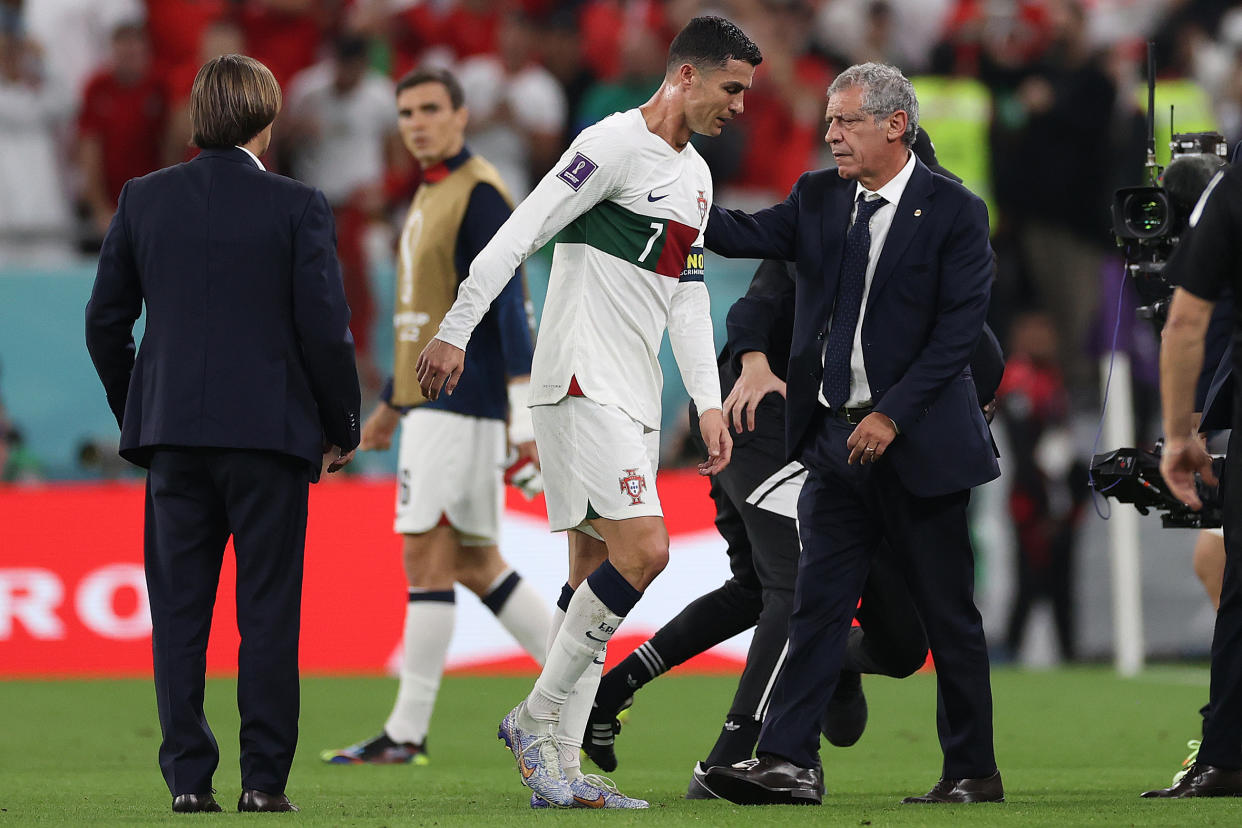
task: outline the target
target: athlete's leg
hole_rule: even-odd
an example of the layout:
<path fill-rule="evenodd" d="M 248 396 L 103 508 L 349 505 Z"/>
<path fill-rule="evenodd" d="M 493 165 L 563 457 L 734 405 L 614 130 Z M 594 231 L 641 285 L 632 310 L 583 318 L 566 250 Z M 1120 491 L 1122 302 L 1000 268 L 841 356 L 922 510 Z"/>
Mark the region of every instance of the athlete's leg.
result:
<path fill-rule="evenodd" d="M 463 537 L 457 553 L 455 577 L 458 582 L 475 593 L 506 630 L 541 666 L 544 662 L 548 638 L 549 611 L 546 604 L 535 587 L 506 563 L 494 542 L 475 545 L 470 537 Z"/>
<path fill-rule="evenodd" d="M 459 546 L 457 532 L 451 526 L 438 526 L 427 532 L 403 535 L 403 561 L 409 588 L 404 630 L 402 659 L 396 703 L 385 725 L 385 733 L 396 742 L 421 744 L 426 736 L 454 627 L 455 615 L 454 583 L 456 558 Z"/>

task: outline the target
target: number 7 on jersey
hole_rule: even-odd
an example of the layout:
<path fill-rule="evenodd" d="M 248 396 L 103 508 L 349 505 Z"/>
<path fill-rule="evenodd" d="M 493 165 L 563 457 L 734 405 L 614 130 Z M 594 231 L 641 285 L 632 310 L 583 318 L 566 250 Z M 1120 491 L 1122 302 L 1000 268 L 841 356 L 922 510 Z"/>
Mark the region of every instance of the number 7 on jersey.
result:
<path fill-rule="evenodd" d="M 641 263 L 645 261 L 646 257 L 649 255 L 656 240 L 660 235 L 664 228 L 665 224 L 657 222 L 651 222 L 650 225 L 653 231 L 652 235 L 650 236 L 642 253 L 639 257 L 637 261 Z"/>

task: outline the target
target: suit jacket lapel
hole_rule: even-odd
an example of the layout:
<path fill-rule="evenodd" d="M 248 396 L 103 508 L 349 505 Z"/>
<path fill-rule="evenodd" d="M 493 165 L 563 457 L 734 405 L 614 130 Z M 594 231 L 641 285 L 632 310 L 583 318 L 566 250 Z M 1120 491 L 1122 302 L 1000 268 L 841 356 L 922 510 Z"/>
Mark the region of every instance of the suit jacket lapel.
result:
<path fill-rule="evenodd" d="M 916 159 L 915 166 L 895 212 L 874 275 L 867 302 L 869 308 L 874 306 L 874 298 L 878 296 L 895 271 L 898 262 L 922 223 L 926 221 L 934 191 L 934 181 L 930 172 L 921 161 Z"/>

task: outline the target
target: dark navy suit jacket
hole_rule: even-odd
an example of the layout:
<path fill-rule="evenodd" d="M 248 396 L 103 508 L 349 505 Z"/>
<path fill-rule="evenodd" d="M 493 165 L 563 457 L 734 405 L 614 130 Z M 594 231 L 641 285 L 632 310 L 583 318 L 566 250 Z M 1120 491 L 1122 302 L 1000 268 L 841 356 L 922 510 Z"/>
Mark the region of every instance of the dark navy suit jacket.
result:
<path fill-rule="evenodd" d="M 127 182 L 102 248 L 94 289 L 86 310 L 87 345 L 121 430 L 120 454 L 137 465 L 147 465 L 155 447 L 204 447 L 276 451 L 305 459 L 318 475 L 325 441 L 348 451 L 358 445 L 360 395 L 336 246 L 333 215 L 322 193 L 303 184 L 259 169 L 243 149 L 205 150 L 196 159 Z M 146 331 L 136 355 L 132 330 L 146 303 Z"/>
<path fill-rule="evenodd" d="M 862 323 L 863 358 L 876 409 L 895 421 L 900 433 L 885 454 L 910 492 L 924 498 L 972 488 L 1000 475 L 968 364 L 980 338 L 988 308 L 993 269 L 985 204 L 963 186 L 931 172 L 918 160 L 898 206 L 873 278 Z M 778 258 L 796 263 L 794 328 L 787 377 L 787 452 L 797 458 L 819 405 L 824 338 L 836 293 L 844 242 L 857 184 L 840 177 L 835 170 L 818 170 L 801 175 L 786 201 L 752 215 L 713 207 L 706 235 L 706 247 L 727 257 Z"/>

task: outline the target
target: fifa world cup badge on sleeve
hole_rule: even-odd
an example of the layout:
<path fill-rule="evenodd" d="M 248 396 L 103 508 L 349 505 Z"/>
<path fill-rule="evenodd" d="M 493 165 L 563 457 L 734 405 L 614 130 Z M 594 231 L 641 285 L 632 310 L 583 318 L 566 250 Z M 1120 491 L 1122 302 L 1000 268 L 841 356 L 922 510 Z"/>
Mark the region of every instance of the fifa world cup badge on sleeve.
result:
<path fill-rule="evenodd" d="M 567 166 L 557 174 L 557 178 L 563 181 L 576 191 L 578 190 L 598 167 L 594 162 L 581 153 L 576 153 Z"/>
<path fill-rule="evenodd" d="M 631 497 L 631 505 L 639 505 L 643 503 L 641 496 L 646 488 L 645 476 L 638 474 L 637 469 L 626 469 L 624 474 L 620 479 L 620 490 Z"/>

